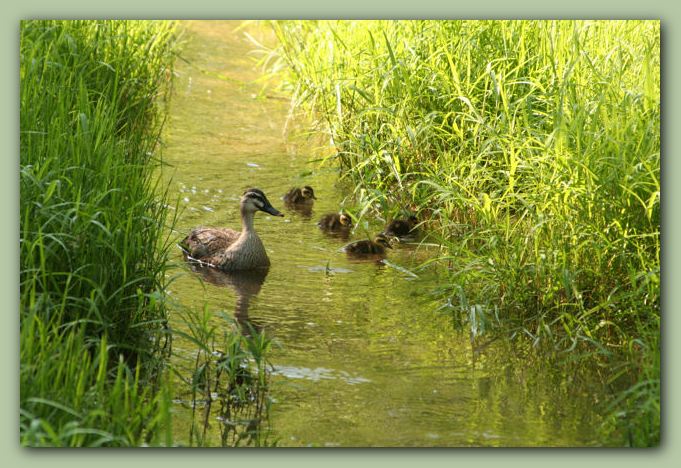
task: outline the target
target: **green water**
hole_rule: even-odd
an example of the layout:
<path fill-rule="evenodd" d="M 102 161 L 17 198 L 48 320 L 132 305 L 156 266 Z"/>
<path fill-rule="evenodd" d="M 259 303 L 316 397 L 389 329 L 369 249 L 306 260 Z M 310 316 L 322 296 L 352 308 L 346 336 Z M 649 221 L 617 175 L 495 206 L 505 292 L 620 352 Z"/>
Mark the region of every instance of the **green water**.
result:
<path fill-rule="evenodd" d="M 390 252 L 386 263 L 350 261 L 340 249 L 346 241 L 324 235 L 315 224 L 322 214 L 336 211 L 346 195 L 337 183 L 337 173 L 310 163 L 313 151 L 303 141 L 284 135 L 290 103 L 269 93 L 260 96 L 259 73 L 250 54 L 253 48 L 234 22 L 186 22 L 184 61 L 178 61 L 178 72 L 165 141 L 165 157 L 173 177 L 171 188 L 180 198 L 182 210 L 177 227 L 177 237 L 200 225 L 240 228 L 238 200 L 245 187 L 262 188 L 274 206 L 286 213 L 283 219 L 257 212 L 255 224 L 273 265 L 265 278 L 232 277 L 216 274 L 204 286 L 195 274 L 179 269 L 170 294 L 185 306 L 201 309 L 206 301 L 210 308 L 230 311 L 243 323 L 248 322 L 265 331 L 276 343 L 269 357 L 274 367 L 271 382 L 271 431 L 279 446 L 574 446 L 609 445 L 599 437 L 601 385 L 580 374 L 554 368 L 525 345 L 486 337 L 472 342 L 467 331 L 458 330 L 441 298 L 433 293 L 439 283 L 437 268 L 413 271 L 436 252 L 431 248 L 405 245 Z M 318 197 L 310 217 L 286 210 L 280 198 L 291 186 L 313 185 Z M 191 416 L 186 405 L 176 404 L 176 430 L 180 439 Z M 178 361 L 192 358 L 191 344 L 178 340 L 174 345 Z M 268 41 L 266 30 L 251 26 L 247 31 L 261 41 Z M 367 233 L 361 225 L 350 239 L 364 238 Z M 378 222 L 367 227 L 370 234 L 380 228 Z M 175 261 L 182 264 L 179 249 Z"/>

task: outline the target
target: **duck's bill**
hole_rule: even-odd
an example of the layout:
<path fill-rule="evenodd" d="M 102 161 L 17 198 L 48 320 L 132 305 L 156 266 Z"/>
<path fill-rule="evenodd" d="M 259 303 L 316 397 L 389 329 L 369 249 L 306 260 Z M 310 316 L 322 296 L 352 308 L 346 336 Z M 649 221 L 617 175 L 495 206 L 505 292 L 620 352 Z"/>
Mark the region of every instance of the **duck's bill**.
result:
<path fill-rule="evenodd" d="M 262 212 L 263 211 L 270 214 L 274 216 L 278 216 L 282 217 L 285 215 L 284 214 L 280 212 L 272 206 L 270 205 L 262 208 Z"/>

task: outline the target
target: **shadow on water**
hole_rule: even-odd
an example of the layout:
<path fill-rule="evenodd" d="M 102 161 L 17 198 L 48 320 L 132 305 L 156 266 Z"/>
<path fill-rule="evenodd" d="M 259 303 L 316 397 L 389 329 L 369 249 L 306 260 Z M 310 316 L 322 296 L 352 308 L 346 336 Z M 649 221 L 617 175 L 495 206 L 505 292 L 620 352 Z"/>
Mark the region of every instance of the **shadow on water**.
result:
<path fill-rule="evenodd" d="M 251 336 L 254 329 L 257 332 L 262 331 L 262 327 L 258 325 L 249 319 L 248 311 L 250 304 L 252 298 L 258 295 L 264 283 L 269 272 L 269 268 L 265 268 L 234 272 L 227 272 L 208 266 L 199 263 L 188 261 L 188 265 L 193 272 L 200 276 L 201 279 L 216 286 L 231 288 L 236 295 L 236 301 L 234 311 L 234 317 L 239 325 L 241 332 L 244 336 Z"/>
<path fill-rule="evenodd" d="M 307 143 L 282 135 L 289 113 L 288 101 L 265 97 L 249 54 L 253 47 L 244 38 L 238 22 L 188 21 L 184 62 L 179 62 L 164 155 L 174 170 L 171 188 L 177 191 L 182 209 L 177 226 L 179 239 L 196 226 L 239 228 L 239 197 L 246 187 L 258 187 L 275 203 L 294 186 L 312 185 L 319 198 L 300 212 L 284 208 L 284 218 L 258 213 L 253 222 L 272 262 L 268 271 L 228 273 L 200 267 L 172 282 L 171 294 L 185 308 L 199 314 L 197 330 L 209 329 L 214 345 L 199 353 L 191 340 L 176 340 L 174 361 L 186 381 L 200 382 L 200 369 L 215 377 L 221 365 L 247 366 L 253 363 L 246 350 L 262 337 L 272 341 L 267 356 L 272 365 L 271 381 L 259 381 L 274 401 L 269 414 L 271 429 L 280 446 L 601 446 L 597 427 L 604 421 L 597 408 L 602 389 L 579 372 L 569 373 L 536 356 L 530 346 L 487 335 L 473 339 L 456 325 L 474 304 L 447 304 L 433 293 L 442 281 L 438 269 L 418 267 L 438 252 L 429 245 L 400 242 L 384 258 L 352 259 L 341 250 L 346 243 L 372 237 L 385 227 L 379 220 L 364 220 L 341 236 L 329 235 L 317 226 L 320 216 L 346 208 L 335 170 L 311 165 Z M 225 445 L 224 432 L 217 431 L 240 418 L 204 408 L 198 423 L 196 410 L 183 399 L 175 418 L 178 434 L 205 423 L 200 432 L 208 444 Z M 248 434 L 251 421 L 262 421 L 267 415 L 241 417 L 239 434 Z M 247 30 L 262 43 L 268 43 L 265 28 Z M 230 341 L 230 320 L 236 321 L 238 340 Z M 194 332 L 178 319 L 173 326 L 188 335 Z M 223 382 L 224 395 L 244 386 Z M 255 405 L 263 412 L 269 407 L 261 394 Z M 200 316 L 205 307 L 225 313 Z M 239 402 L 251 401 L 244 393 Z"/>
<path fill-rule="evenodd" d="M 312 218 L 313 212 L 313 208 L 312 204 L 299 204 L 284 202 L 285 208 L 289 211 L 294 212 L 302 218 L 302 219 L 309 220 Z"/>
<path fill-rule="evenodd" d="M 205 306 L 202 313 L 186 308 L 178 308 L 183 330 L 176 329 L 177 338 L 184 337 L 187 342 L 180 342 L 182 350 L 175 353 L 175 370 L 181 383 L 178 394 L 182 396 L 174 401 L 188 411 L 178 418 L 181 422 L 178 436 L 180 440 L 187 433 L 186 444 L 190 446 L 209 446 L 218 444 L 223 447 L 246 445 L 257 446 L 268 445 L 269 428 L 267 422 L 269 418 L 269 375 L 265 355 L 269 342 L 260 332 L 260 327 L 249 319 L 249 308 L 251 299 L 258 295 L 268 273 L 267 269 L 254 270 L 236 273 L 222 271 L 188 259 L 186 264 L 198 284 L 210 284 L 223 291 L 223 305 L 227 307 L 232 297 L 226 291 L 233 291 L 236 297 L 234 312 L 230 314 L 225 312 L 211 313 Z M 217 301 L 211 302 L 221 308 Z"/>

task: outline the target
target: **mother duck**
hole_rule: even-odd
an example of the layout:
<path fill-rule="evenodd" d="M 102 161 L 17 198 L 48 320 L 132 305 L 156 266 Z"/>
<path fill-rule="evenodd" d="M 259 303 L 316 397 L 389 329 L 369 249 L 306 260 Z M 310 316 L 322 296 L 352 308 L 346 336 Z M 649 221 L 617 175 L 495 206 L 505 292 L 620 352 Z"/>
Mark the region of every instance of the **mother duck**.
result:
<path fill-rule="evenodd" d="M 270 263 L 263 244 L 253 227 L 254 216 L 257 211 L 262 211 L 275 216 L 285 216 L 274 208 L 261 190 L 256 188 L 249 188 L 243 194 L 240 201 L 240 207 L 242 226 L 241 232 L 226 228 L 214 228 L 202 227 L 196 228 L 179 244 L 188 258 L 226 271 L 246 270 L 269 267 Z"/>

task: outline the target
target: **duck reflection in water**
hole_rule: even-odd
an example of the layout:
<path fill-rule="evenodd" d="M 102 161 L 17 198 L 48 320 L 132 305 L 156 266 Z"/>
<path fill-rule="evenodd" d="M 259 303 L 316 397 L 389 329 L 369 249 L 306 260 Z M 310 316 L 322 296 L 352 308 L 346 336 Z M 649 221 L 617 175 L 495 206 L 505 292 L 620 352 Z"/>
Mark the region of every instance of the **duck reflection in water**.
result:
<path fill-rule="evenodd" d="M 249 337 L 254 329 L 257 332 L 261 332 L 264 327 L 253 322 L 249 318 L 248 311 L 251 299 L 259 293 L 269 272 L 269 268 L 262 268 L 250 270 L 234 271 L 229 272 L 216 269 L 202 262 L 190 261 L 189 264 L 191 269 L 202 277 L 207 282 L 217 286 L 227 286 L 232 288 L 236 294 L 236 300 L 234 316 L 241 329 L 242 334 Z"/>

